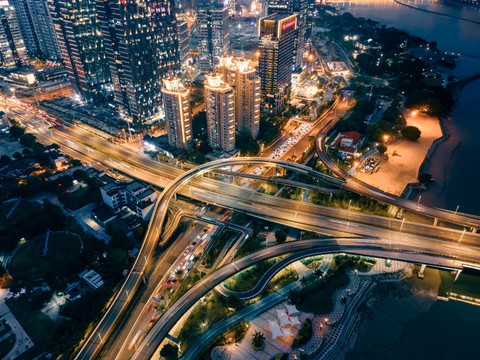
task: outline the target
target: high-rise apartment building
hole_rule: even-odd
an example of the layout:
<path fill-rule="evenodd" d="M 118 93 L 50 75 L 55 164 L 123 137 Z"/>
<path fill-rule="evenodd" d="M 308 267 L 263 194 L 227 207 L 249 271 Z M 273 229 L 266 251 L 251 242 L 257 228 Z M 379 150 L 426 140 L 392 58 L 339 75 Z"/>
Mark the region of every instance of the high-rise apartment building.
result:
<path fill-rule="evenodd" d="M 50 60 L 57 60 L 60 56 L 60 51 L 59 46 L 47 0 L 15 0 L 18 1 L 26 1 L 32 21 L 33 28 L 38 46 L 39 55 Z"/>
<path fill-rule="evenodd" d="M 128 0 L 123 3 L 115 0 L 97 0 L 97 7 L 98 21 L 101 27 L 107 63 L 108 64 L 114 90 L 114 97 L 115 103 L 124 114 L 136 121 L 143 121 L 153 116 L 160 99 L 160 80 L 157 72 L 156 51 L 153 41 L 154 35 L 150 20 L 151 14 L 145 1 L 141 0 L 137 2 Z"/>
<path fill-rule="evenodd" d="M 231 86 L 223 80 L 223 76 L 219 74 L 206 75 L 205 88 L 205 94 L 207 121 L 208 140 L 210 146 L 214 149 L 220 149 L 228 153 L 234 151 L 235 147 L 235 99 L 234 92 Z"/>
<path fill-rule="evenodd" d="M 185 62 L 189 57 L 189 52 L 190 48 L 189 43 L 190 36 L 188 28 L 188 22 L 186 21 L 181 21 L 177 23 L 177 28 L 179 47 L 179 52 L 181 64 L 184 64 Z"/>
<path fill-rule="evenodd" d="M 134 120 L 142 122 L 151 119 L 156 113 L 156 109 L 160 102 L 161 79 L 167 76 L 168 72 L 179 69 L 178 43 L 176 33 L 176 24 L 173 1 L 127 0 L 120 2 L 116 0 L 97 0 L 97 13 L 103 36 L 105 50 L 113 85 L 115 97 L 115 103 L 124 114 Z"/>
<path fill-rule="evenodd" d="M 95 0 L 50 0 L 50 9 L 62 57 L 73 87 L 77 91 L 86 99 L 102 102 L 111 94 L 110 73 L 104 49 L 102 34 L 97 18 Z"/>
<path fill-rule="evenodd" d="M 53 60 L 55 60 L 60 57 L 60 52 L 56 37 L 51 15 L 48 7 L 47 0 L 11 0 L 12 5 L 14 6 L 22 35 L 28 52 L 30 56 L 38 56 Z"/>
<path fill-rule="evenodd" d="M 21 32 L 17 21 L 15 9 L 11 6 L 0 7 L 0 66 L 6 69 L 11 69 L 16 67 L 20 67 L 27 58 L 27 52 Z"/>
<path fill-rule="evenodd" d="M 10 4 L 14 7 L 19 28 L 26 48 L 29 55 L 33 57 L 39 55 L 40 53 L 37 36 L 34 30 L 32 17 L 30 13 L 30 9 L 28 5 L 27 0 L 10 0 Z"/>
<path fill-rule="evenodd" d="M 260 121 L 260 105 L 261 81 L 251 61 L 246 59 L 237 59 L 232 56 L 219 57 L 219 63 L 217 67 L 217 72 L 222 75 L 224 81 L 234 88 L 235 100 L 235 113 L 236 131 L 242 133 L 248 133 L 254 140 L 258 137 Z"/>
<path fill-rule="evenodd" d="M 180 61 L 178 37 L 177 36 L 177 23 L 175 11 L 175 0 L 145 0 L 151 13 L 151 25 L 153 28 L 154 37 L 153 38 L 156 52 L 157 66 L 157 72 L 161 78 L 167 77 L 169 73 L 179 71 L 181 66 Z"/>
<path fill-rule="evenodd" d="M 199 66 L 202 71 L 212 71 L 218 62 L 218 57 L 229 54 L 230 50 L 229 12 L 229 8 L 218 4 L 210 4 L 200 6 L 197 11 L 197 21 L 199 44 L 198 43 L 199 57 Z"/>
<path fill-rule="evenodd" d="M 293 13 L 297 15 L 297 30 L 295 41 L 294 65 L 296 71 L 304 67 L 304 57 L 306 50 L 308 15 L 309 0 L 267 0 L 267 14 L 270 15 L 276 13 L 289 14 Z"/>
<path fill-rule="evenodd" d="M 296 14 L 273 14 L 259 20 L 259 36 L 260 40 L 259 51 L 259 73 L 261 80 L 261 90 L 263 103 L 272 111 L 277 112 L 280 108 L 288 99 L 291 89 L 291 76 L 292 72 L 296 32 Z"/>
<path fill-rule="evenodd" d="M 172 78 L 164 79 L 162 91 L 163 97 L 163 103 L 169 144 L 180 149 L 187 150 L 191 148 L 193 143 L 192 123 L 191 119 L 190 100 L 190 91 L 184 87 L 179 78 Z"/>

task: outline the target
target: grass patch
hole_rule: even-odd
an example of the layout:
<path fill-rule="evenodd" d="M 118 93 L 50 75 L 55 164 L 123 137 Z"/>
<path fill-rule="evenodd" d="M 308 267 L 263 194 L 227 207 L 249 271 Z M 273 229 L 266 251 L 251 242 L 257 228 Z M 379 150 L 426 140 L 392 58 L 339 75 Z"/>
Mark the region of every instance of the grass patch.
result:
<path fill-rule="evenodd" d="M 306 258 L 300 260 L 302 264 L 312 269 L 316 269 L 319 265 L 320 266 L 323 260 L 323 256 L 315 256 Z"/>
<path fill-rule="evenodd" d="M 333 308 L 333 303 L 332 296 L 337 289 L 346 286 L 349 282 L 349 278 L 345 271 L 345 267 L 342 268 L 323 279 L 318 280 L 306 286 L 299 290 L 291 291 L 289 295 L 291 301 L 295 304 L 300 311 L 309 312 L 319 315 L 328 314 Z"/>
<path fill-rule="evenodd" d="M 248 330 L 248 322 L 244 320 L 234 325 L 216 338 L 206 347 L 205 347 L 200 355 L 198 355 L 197 360 L 211 360 L 211 353 L 214 348 L 218 346 L 222 346 L 233 343 L 237 343 L 241 342 L 244 338 Z"/>
<path fill-rule="evenodd" d="M 289 266 L 281 270 L 269 283 L 265 289 L 262 294 L 262 298 L 267 296 L 277 291 L 298 280 L 298 274 L 294 269 Z"/>
<path fill-rule="evenodd" d="M 0 358 L 5 358 L 5 357 L 13 347 L 15 343 L 15 336 L 16 335 L 12 334 L 0 342 Z"/>
<path fill-rule="evenodd" d="M 254 287 L 267 270 L 277 263 L 281 258 L 275 258 L 273 259 L 265 260 L 242 271 L 236 274 L 224 282 L 224 286 L 228 289 L 232 291 L 239 292 L 247 291 Z"/>
<path fill-rule="evenodd" d="M 178 335 L 178 339 L 181 340 L 181 349 L 184 351 L 204 332 L 208 330 L 211 326 L 227 317 L 231 315 L 242 307 L 243 303 L 239 301 L 235 301 L 235 304 L 230 304 L 229 299 L 217 294 L 215 291 L 210 291 L 205 297 L 203 301 L 199 301 L 193 308 L 191 313 L 185 321 Z"/>
<path fill-rule="evenodd" d="M 76 210 L 81 208 L 91 203 L 97 203 L 101 201 L 101 195 L 99 189 L 92 190 L 90 186 L 86 186 L 73 192 L 67 193 L 63 193 L 58 196 L 59 200 L 70 210 Z"/>
<path fill-rule="evenodd" d="M 9 271 L 14 279 L 25 280 L 36 280 L 57 272 L 63 268 L 67 267 L 72 263 L 73 259 L 78 258 L 80 254 L 81 244 L 79 239 L 75 236 L 62 233 L 51 233 L 49 237 L 47 255 L 43 257 L 43 251 L 45 244 L 45 236 L 40 236 L 24 244 L 17 252 L 12 259 L 9 265 Z"/>
<path fill-rule="evenodd" d="M 234 236 L 238 236 L 237 232 L 228 229 L 223 231 L 219 236 L 214 236 L 212 240 L 213 244 L 212 246 L 206 255 L 203 264 L 206 268 L 211 268 L 216 261 L 222 250 L 228 241 Z"/>
<path fill-rule="evenodd" d="M 173 304 L 179 299 L 192 287 L 206 275 L 205 273 L 199 271 L 194 267 L 189 273 L 186 278 L 182 280 L 180 285 L 172 297 L 170 303 Z"/>
<path fill-rule="evenodd" d="M 298 334 L 294 339 L 292 346 L 295 347 L 301 346 L 307 343 L 311 338 L 313 333 L 312 324 L 311 320 L 310 319 L 306 319 L 302 325 L 302 326 Z"/>
<path fill-rule="evenodd" d="M 344 266 L 359 270 L 360 271 L 367 271 L 371 270 L 376 263 L 377 259 L 366 257 L 361 256 L 343 255 L 336 255 L 334 259 L 335 263 L 335 268 L 338 268 Z"/>
<path fill-rule="evenodd" d="M 30 355 L 34 354 L 37 355 L 45 350 L 44 345 L 51 341 L 54 334 L 53 330 L 55 326 L 51 319 L 40 311 L 40 309 L 33 309 L 26 299 L 26 296 L 21 296 L 17 298 L 12 298 L 7 300 L 7 305 L 28 335 L 31 337 L 35 345 L 30 351 Z"/>

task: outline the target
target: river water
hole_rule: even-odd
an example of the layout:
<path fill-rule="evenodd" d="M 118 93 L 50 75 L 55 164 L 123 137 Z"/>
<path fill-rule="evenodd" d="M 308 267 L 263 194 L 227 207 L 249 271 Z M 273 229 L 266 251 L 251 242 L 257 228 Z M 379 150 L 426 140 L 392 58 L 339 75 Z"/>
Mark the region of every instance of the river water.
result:
<path fill-rule="evenodd" d="M 392 331 L 390 327 L 378 322 L 367 327 L 366 336 L 359 339 L 363 344 L 354 350 L 365 348 L 369 357 L 362 357 L 366 354 L 354 354 L 352 358 L 393 359 L 479 359 L 476 330 L 480 321 L 480 307 L 454 301 L 446 302 L 436 301 L 412 320 L 406 321 L 398 331 L 399 338 L 396 346 L 387 350 L 388 347 L 371 347 L 366 339 L 379 337 L 382 332 Z M 351 13 L 355 16 L 369 18 L 431 41 L 437 41 L 439 48 L 443 50 L 461 54 L 454 74 L 460 78 L 480 72 L 480 24 L 473 22 L 480 22 L 480 9 L 453 6 L 429 0 L 414 0 L 408 2 L 424 9 L 474 21 L 472 22 L 417 10 L 396 3 L 392 0 L 353 0 L 349 2 L 335 3 L 335 7 Z M 480 79 L 468 84 L 457 95 L 457 103 L 451 114 L 453 128 L 452 132 L 458 145 L 451 156 L 445 150 L 432 159 L 432 164 L 440 164 L 446 167 L 445 181 L 442 190 L 422 196 L 424 203 L 454 210 L 458 204 L 461 211 L 480 215 L 480 168 L 478 159 L 480 144 Z M 387 303 L 391 310 L 384 313 L 390 316 L 398 311 L 401 317 L 409 318 L 409 311 L 405 312 L 394 299 Z M 478 279 L 463 278 L 464 289 L 472 289 L 478 286 Z M 426 284 L 417 283 L 419 291 L 425 290 Z M 418 304 L 422 304 L 422 298 L 418 298 Z M 446 285 L 445 276 L 442 281 Z"/>
<path fill-rule="evenodd" d="M 355 16 L 369 18 L 397 28 L 430 41 L 437 41 L 439 48 L 443 50 L 462 54 L 455 70 L 455 76 L 462 77 L 480 72 L 480 9 L 453 6 L 429 0 L 414 0 L 409 3 L 424 9 L 470 20 L 475 22 L 466 21 L 437 14 L 424 12 L 398 4 L 391 0 L 353 0 L 349 2 L 334 3 L 335 7 L 351 13 Z M 432 205 L 453 209 L 460 205 L 460 211 L 480 215 L 480 187 L 478 186 L 480 177 L 480 167 L 478 162 L 480 126 L 480 79 L 465 86 L 458 95 L 457 104 L 451 114 L 455 128 L 455 133 L 461 145 L 456 149 L 450 159 L 434 159 L 437 163 L 448 162 L 445 185 L 440 194 L 436 191 L 435 196 L 422 196 L 423 202 Z"/>

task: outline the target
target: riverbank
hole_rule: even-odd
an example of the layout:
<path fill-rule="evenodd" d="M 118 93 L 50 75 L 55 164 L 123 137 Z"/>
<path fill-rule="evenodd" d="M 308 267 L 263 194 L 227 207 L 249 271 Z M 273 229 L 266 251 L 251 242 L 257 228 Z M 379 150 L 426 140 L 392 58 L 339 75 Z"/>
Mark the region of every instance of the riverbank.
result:
<path fill-rule="evenodd" d="M 376 173 L 370 174 L 359 172 L 355 172 L 355 177 L 368 184 L 395 195 L 400 196 L 408 184 L 418 181 L 418 175 L 420 166 L 421 166 L 435 141 L 442 137 L 442 131 L 439 120 L 437 118 L 421 114 L 414 116 L 406 115 L 407 125 L 417 127 L 421 132 L 420 140 L 413 142 L 404 139 L 397 143 L 392 145 L 387 144 L 388 150 L 387 149 L 388 160 L 384 159 L 383 156 L 379 165 L 379 169 Z"/>
<path fill-rule="evenodd" d="M 390 358 L 398 347 L 405 326 L 412 322 L 421 315 L 429 311 L 431 307 L 437 300 L 437 296 L 441 281 L 438 271 L 427 268 L 425 272 L 425 280 L 420 280 L 415 277 L 399 282 L 378 283 L 376 288 L 368 301 L 361 314 L 362 318 L 358 336 L 349 360 L 361 360 L 365 359 L 380 360 Z"/>
<path fill-rule="evenodd" d="M 425 279 L 421 280 L 415 276 L 398 283 L 379 283 L 361 313 L 362 320 L 360 326 L 359 335 L 348 360 L 381 359 L 458 359 L 477 358 L 476 338 L 476 328 L 480 319 L 480 306 L 471 305 L 460 301 L 442 301 L 437 298 L 438 294 L 450 287 L 454 276 L 450 272 L 428 268 L 425 271 Z M 454 289 L 462 293 L 461 287 L 469 287 L 479 283 L 478 275 L 472 278 L 459 278 L 458 282 L 464 284 L 460 286 L 455 285 Z M 443 344 L 455 344 L 455 346 L 448 346 Z"/>

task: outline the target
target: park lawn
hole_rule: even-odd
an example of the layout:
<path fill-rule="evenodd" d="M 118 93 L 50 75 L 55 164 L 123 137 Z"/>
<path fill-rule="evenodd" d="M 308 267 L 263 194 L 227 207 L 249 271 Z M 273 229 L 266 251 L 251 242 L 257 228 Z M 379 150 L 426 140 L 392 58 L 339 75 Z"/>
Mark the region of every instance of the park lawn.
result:
<path fill-rule="evenodd" d="M 208 252 L 202 264 L 207 268 L 211 268 L 215 263 L 222 250 L 227 243 L 233 236 L 238 237 L 238 232 L 229 230 L 227 229 L 222 232 L 219 236 L 215 236 L 212 240 L 214 243 L 211 248 Z"/>
<path fill-rule="evenodd" d="M 236 274 L 228 279 L 224 282 L 224 286 L 231 291 L 240 292 L 248 291 L 249 290 L 256 286 L 256 285 L 260 279 L 268 269 L 275 265 L 281 258 L 275 258 L 273 259 L 265 260 L 242 271 Z"/>
<path fill-rule="evenodd" d="M 20 202 L 15 209 L 9 219 L 12 219 L 19 215 L 28 214 L 32 211 L 41 209 L 41 204 L 36 202 L 30 201 L 20 201 Z M 16 201 L 13 201 L 6 204 L 2 204 L 0 207 L 0 218 L 4 219 L 12 208 L 16 203 Z"/>
<path fill-rule="evenodd" d="M 281 289 L 294 282 L 298 279 L 298 275 L 294 268 L 286 267 L 279 272 L 270 282 L 265 289 L 262 294 L 262 298 L 263 298 Z"/>
<path fill-rule="evenodd" d="M 48 244 L 48 253 L 45 257 L 42 255 L 45 243 L 45 235 L 37 237 L 23 245 L 12 258 L 9 265 L 9 271 L 13 278 L 20 279 L 37 280 L 68 266 L 72 261 L 80 255 L 81 244 L 78 238 L 67 234 L 59 233 L 51 233 Z"/>
<path fill-rule="evenodd" d="M 308 257 L 310 258 L 305 258 L 300 260 L 302 264 L 308 267 L 308 268 L 315 269 L 320 266 L 323 261 L 323 256 L 319 255 L 318 256 Z"/>
<path fill-rule="evenodd" d="M 301 290 L 305 290 L 305 296 L 301 296 L 301 300 L 297 305 L 298 309 L 305 312 L 311 312 L 317 315 L 321 315 L 329 313 L 333 308 L 333 303 L 332 296 L 337 289 L 346 286 L 349 282 L 349 278 L 345 271 L 339 271 L 331 276 L 330 276 L 325 279 L 308 286 Z"/>
<path fill-rule="evenodd" d="M 96 190 L 92 191 L 89 186 L 87 186 L 73 192 L 61 194 L 58 199 L 62 202 L 62 204 L 71 210 L 76 210 L 81 208 L 91 203 L 101 202 L 101 198 L 100 191 Z"/>
<path fill-rule="evenodd" d="M 15 336 L 16 335 L 12 334 L 0 342 L 0 358 L 5 358 L 5 357 L 13 347 L 13 346 L 15 343 Z"/>
<path fill-rule="evenodd" d="M 52 320 L 46 315 L 39 310 L 33 310 L 17 299 L 12 298 L 12 299 L 7 300 L 7 305 L 28 335 L 30 336 L 35 345 L 21 356 L 17 359 L 31 359 L 37 355 L 44 351 L 44 347 L 49 341 L 54 334 L 54 328 L 55 326 Z"/>

